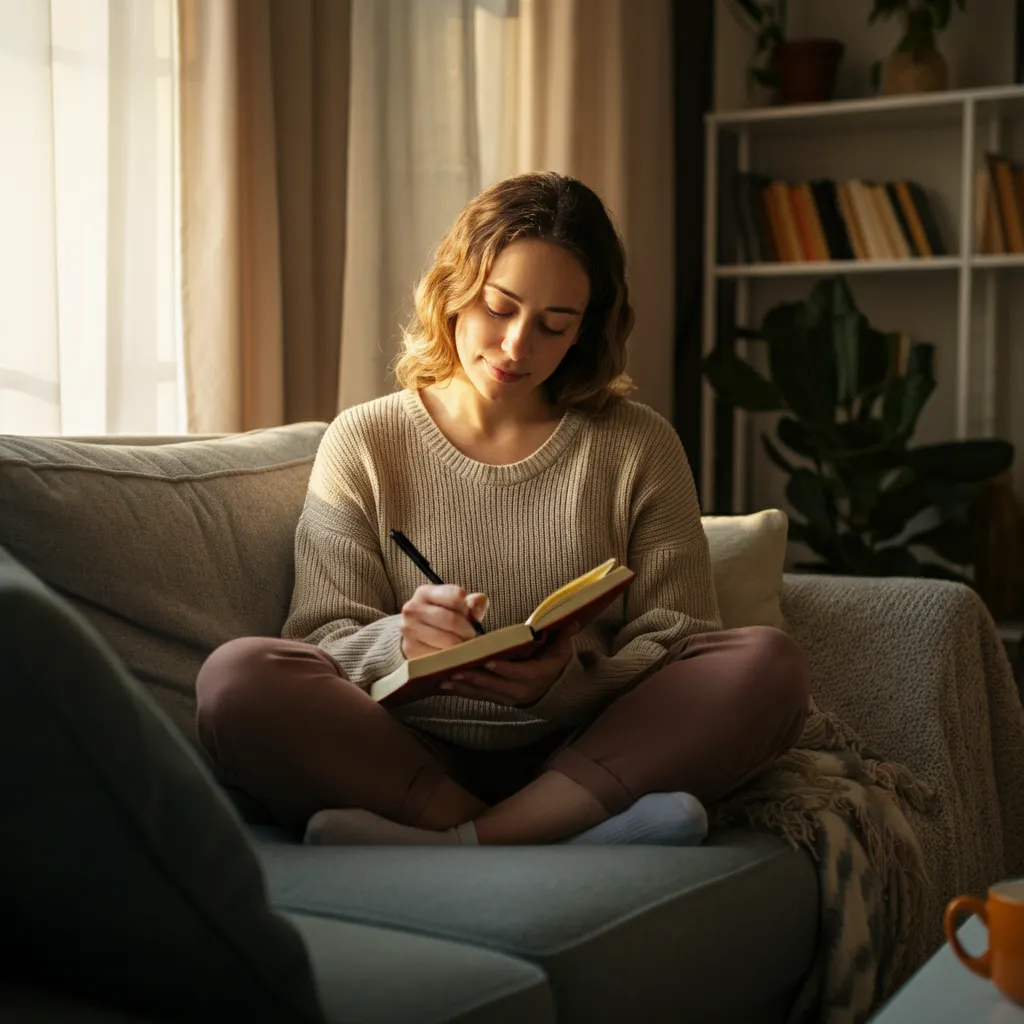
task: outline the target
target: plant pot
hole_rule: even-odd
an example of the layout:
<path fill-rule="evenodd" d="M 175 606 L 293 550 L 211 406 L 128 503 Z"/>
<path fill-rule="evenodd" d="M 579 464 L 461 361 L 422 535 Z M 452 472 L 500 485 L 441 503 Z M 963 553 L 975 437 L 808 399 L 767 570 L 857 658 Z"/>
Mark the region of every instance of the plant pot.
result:
<path fill-rule="evenodd" d="M 778 99 L 781 104 L 811 103 L 829 101 L 834 93 L 839 63 L 844 53 L 844 46 L 840 41 L 829 39 L 797 39 L 783 41 L 777 44 L 774 51 L 774 60 L 778 78 Z"/>
<path fill-rule="evenodd" d="M 948 86 L 948 65 L 944 57 L 935 49 L 930 47 L 913 52 L 894 52 L 884 63 L 882 73 L 882 92 L 886 95 L 896 95 L 945 90 Z"/>

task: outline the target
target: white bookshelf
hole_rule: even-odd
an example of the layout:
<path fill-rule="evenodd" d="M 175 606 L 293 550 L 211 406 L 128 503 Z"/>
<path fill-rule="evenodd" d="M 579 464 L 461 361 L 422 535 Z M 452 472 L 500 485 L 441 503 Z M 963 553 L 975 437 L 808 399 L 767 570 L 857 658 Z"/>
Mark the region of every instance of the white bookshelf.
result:
<path fill-rule="evenodd" d="M 735 286 L 735 323 L 755 325 L 758 317 L 747 318 L 761 287 L 786 279 L 806 279 L 806 291 L 817 277 L 840 274 L 867 281 L 876 275 L 902 275 L 901 279 L 924 280 L 941 295 L 955 294 L 954 359 L 955 397 L 948 437 L 996 434 L 996 388 L 999 354 L 996 307 L 1002 281 L 1024 290 L 1024 277 L 1014 273 L 1024 266 L 1023 255 L 983 255 L 975 252 L 975 173 L 986 150 L 1005 151 L 1006 125 L 1024 121 L 1024 85 L 711 113 L 706 116 L 706 181 L 702 350 L 705 355 L 715 347 L 718 331 L 718 289 L 727 284 Z M 939 138 L 942 166 L 935 171 L 945 187 L 929 186 L 929 194 L 939 191 L 952 217 L 944 236 L 952 254 L 929 259 L 832 261 L 748 264 L 718 263 L 720 155 L 725 132 L 735 137 L 735 172 L 773 172 L 758 163 L 758 152 L 766 146 L 798 155 L 806 170 L 792 181 L 841 175 L 822 173 L 819 158 L 831 146 L 833 153 L 850 137 L 859 170 L 846 177 L 868 177 L 884 181 L 907 176 L 889 172 L 894 154 L 906 156 L 916 132 L 924 130 Z M 749 429 L 747 413 L 735 411 L 732 512 L 748 511 Z M 705 379 L 702 386 L 702 500 L 706 508 L 714 508 L 714 392 Z M 739 353 L 744 354 L 744 342 L 736 342 Z"/>

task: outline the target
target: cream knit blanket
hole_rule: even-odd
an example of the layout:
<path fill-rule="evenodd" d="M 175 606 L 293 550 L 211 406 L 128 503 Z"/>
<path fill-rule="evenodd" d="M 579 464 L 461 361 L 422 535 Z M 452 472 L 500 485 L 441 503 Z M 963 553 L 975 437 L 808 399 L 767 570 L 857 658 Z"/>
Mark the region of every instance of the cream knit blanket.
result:
<path fill-rule="evenodd" d="M 826 577 L 788 577 L 783 608 L 793 633 L 810 656 L 816 704 L 798 744 L 762 777 L 711 810 L 715 826 L 743 823 L 770 828 L 814 856 L 819 874 L 821 926 L 817 960 L 791 1015 L 791 1021 L 849 1024 L 864 1021 L 941 943 L 945 902 L 959 892 L 981 892 L 994 881 L 1024 873 L 1024 717 L 1008 660 L 985 605 L 966 587 L 932 581 L 831 579 Z"/>

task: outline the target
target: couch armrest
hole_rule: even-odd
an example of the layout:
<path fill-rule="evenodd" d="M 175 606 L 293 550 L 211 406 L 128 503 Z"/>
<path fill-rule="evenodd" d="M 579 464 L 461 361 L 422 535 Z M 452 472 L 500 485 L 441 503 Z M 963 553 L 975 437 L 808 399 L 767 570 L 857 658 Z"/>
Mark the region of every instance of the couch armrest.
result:
<path fill-rule="evenodd" d="M 899 760 L 933 780 L 943 758 L 934 741 L 940 730 L 950 742 L 966 742 L 971 750 L 979 741 L 986 749 L 1001 738 L 1016 746 L 1021 720 L 1020 703 L 1009 660 L 990 614 L 978 595 L 966 585 L 941 580 L 784 574 L 782 609 L 792 634 L 807 653 L 812 667 L 812 692 L 819 706 L 840 716 L 881 756 Z M 986 727 L 991 719 L 992 731 L 1006 734 L 994 737 Z"/>
<path fill-rule="evenodd" d="M 814 700 L 851 726 L 878 757 L 903 763 L 935 790 L 936 805 L 926 813 L 905 809 L 924 852 L 925 866 L 936 901 L 926 923 L 933 944 L 941 943 L 941 908 L 955 893 L 980 892 L 995 881 L 1024 874 L 1024 715 L 1008 658 L 990 613 L 975 592 L 965 585 L 945 581 L 901 578 L 880 579 L 786 574 L 781 605 L 792 634 L 810 657 Z"/>

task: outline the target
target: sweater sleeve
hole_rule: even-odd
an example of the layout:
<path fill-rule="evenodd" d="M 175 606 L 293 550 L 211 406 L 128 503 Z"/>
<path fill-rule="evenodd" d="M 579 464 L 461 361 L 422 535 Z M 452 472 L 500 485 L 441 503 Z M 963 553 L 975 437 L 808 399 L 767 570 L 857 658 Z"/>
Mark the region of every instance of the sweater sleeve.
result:
<path fill-rule="evenodd" d="M 302 513 L 297 524 L 295 540 L 295 579 L 289 614 L 282 630 L 282 636 L 315 644 L 333 657 L 342 667 L 349 679 L 364 689 L 399 666 L 404 659 L 401 651 L 400 618 L 373 524 L 373 489 L 363 467 L 357 438 L 347 436 L 337 420 L 326 433 L 315 460 Z"/>
<path fill-rule="evenodd" d="M 600 620 L 576 637 L 573 659 L 546 695 L 529 709 L 538 717 L 566 724 L 581 724 L 613 696 L 629 687 L 643 673 L 651 672 L 667 661 L 672 649 L 689 636 L 723 628 L 713 581 L 708 543 L 701 524 L 696 489 L 686 456 L 675 432 L 663 419 L 654 437 L 648 437 L 634 487 L 627 563 L 637 576 L 625 596 L 625 614 L 609 645 L 601 640 Z"/>

